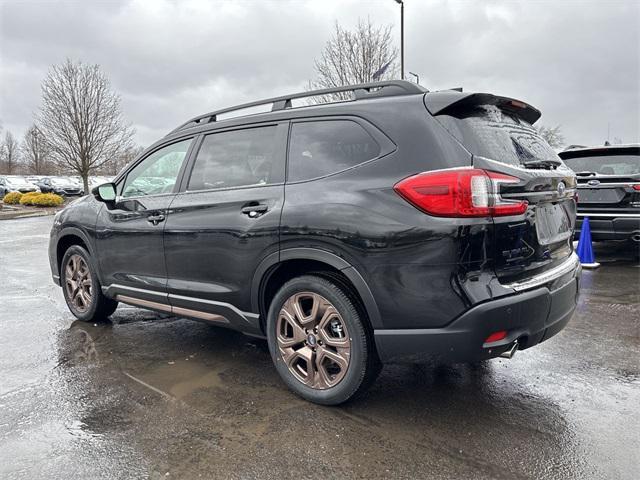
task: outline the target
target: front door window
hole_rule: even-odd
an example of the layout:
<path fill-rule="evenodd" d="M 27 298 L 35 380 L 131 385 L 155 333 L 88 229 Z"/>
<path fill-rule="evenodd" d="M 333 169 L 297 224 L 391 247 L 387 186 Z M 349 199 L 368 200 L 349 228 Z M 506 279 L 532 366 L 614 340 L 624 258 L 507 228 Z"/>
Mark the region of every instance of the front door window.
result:
<path fill-rule="evenodd" d="M 151 154 L 135 167 L 128 173 L 122 189 L 122 197 L 133 197 L 153 195 L 168 193 L 172 192 L 174 187 L 181 167 L 186 157 L 192 139 L 188 139 L 162 148 Z"/>

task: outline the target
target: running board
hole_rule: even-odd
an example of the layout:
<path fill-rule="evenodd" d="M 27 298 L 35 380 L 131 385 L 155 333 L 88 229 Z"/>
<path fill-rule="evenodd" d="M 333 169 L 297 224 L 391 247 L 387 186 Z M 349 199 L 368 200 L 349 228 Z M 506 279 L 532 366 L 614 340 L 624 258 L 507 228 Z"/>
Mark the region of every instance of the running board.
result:
<path fill-rule="evenodd" d="M 195 318 L 212 322 L 229 324 L 229 322 L 226 318 L 222 316 L 200 311 L 178 307 L 175 307 L 157 302 L 137 298 L 124 295 L 116 294 L 115 296 L 115 300 L 127 304 L 160 311 L 174 314 L 180 316 Z"/>
<path fill-rule="evenodd" d="M 117 284 L 113 284 L 107 287 L 102 287 L 103 293 L 108 297 L 123 303 L 188 318 L 209 322 L 237 330 L 247 334 L 263 336 L 260 324 L 259 315 L 248 312 L 243 312 L 231 304 L 209 300 L 171 294 Z"/>

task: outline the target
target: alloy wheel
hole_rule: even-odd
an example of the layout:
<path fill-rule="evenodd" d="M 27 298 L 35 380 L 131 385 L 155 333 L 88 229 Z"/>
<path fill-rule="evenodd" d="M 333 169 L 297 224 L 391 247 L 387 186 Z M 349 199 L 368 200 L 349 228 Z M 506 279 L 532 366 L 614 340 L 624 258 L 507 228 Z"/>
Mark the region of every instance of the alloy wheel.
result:
<path fill-rule="evenodd" d="M 324 390 L 335 386 L 343 379 L 348 369 L 351 352 L 351 340 L 345 322 L 336 308 L 325 298 L 313 292 L 301 292 L 293 295 L 284 303 L 278 315 L 276 337 L 281 358 L 296 379 L 313 389 Z"/>
<path fill-rule="evenodd" d="M 90 271 L 86 261 L 80 254 L 72 254 L 69 258 L 65 267 L 65 287 L 68 300 L 78 312 L 85 312 L 90 307 L 92 296 L 92 283 Z"/>

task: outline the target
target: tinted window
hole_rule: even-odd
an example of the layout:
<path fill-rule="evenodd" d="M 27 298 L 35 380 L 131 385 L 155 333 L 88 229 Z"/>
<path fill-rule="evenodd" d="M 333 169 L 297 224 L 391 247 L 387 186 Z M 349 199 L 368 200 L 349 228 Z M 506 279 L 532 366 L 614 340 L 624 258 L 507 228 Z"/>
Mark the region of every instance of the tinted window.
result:
<path fill-rule="evenodd" d="M 468 110 L 455 117 L 447 115 L 440 115 L 435 118 L 459 141 L 473 154 L 512 165 L 520 165 L 528 161 L 549 159 L 560 161 L 559 157 L 531 124 L 492 105 L 482 105 Z"/>
<path fill-rule="evenodd" d="M 128 173 L 122 191 L 122 197 L 128 197 L 168 193 L 172 191 L 182 164 L 185 158 L 192 139 L 190 139 L 161 148 L 147 157 Z"/>
<path fill-rule="evenodd" d="M 604 156 L 596 156 L 573 158 L 567 158 L 564 160 L 568 167 L 577 173 L 584 172 L 590 172 L 602 175 L 616 175 L 620 176 L 640 174 L 640 156 L 636 155 L 606 155 Z"/>
<path fill-rule="evenodd" d="M 356 122 L 345 120 L 333 120 L 293 123 L 289 149 L 288 181 L 299 181 L 318 177 L 337 172 L 357 165 L 377 157 L 380 153 L 380 147 L 367 131 Z"/>
<path fill-rule="evenodd" d="M 198 153 L 188 185 L 188 190 L 198 190 L 269 184 L 282 182 L 284 170 L 284 160 L 278 153 L 278 145 L 277 126 L 270 126 L 216 133 L 206 136 Z"/>

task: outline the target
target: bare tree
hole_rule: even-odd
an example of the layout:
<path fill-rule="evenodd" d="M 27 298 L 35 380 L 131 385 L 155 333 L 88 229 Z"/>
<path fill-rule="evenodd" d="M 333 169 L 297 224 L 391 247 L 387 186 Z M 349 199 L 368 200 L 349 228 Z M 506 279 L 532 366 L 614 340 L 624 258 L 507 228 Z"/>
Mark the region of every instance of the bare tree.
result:
<path fill-rule="evenodd" d="M 29 172 L 38 175 L 50 173 L 49 156 L 50 152 L 42 133 L 36 125 L 32 125 L 25 133 L 21 148 L 23 159 Z"/>
<path fill-rule="evenodd" d="M 109 81 L 98 65 L 88 65 L 81 62 L 75 63 L 68 59 L 63 64 L 52 66 L 42 85 L 42 105 L 37 117 L 37 125 L 46 140 L 52 159 L 61 167 L 70 169 L 82 177 L 85 191 L 89 191 L 88 176 L 96 170 L 117 158 L 132 144 L 133 129 L 125 123 L 121 112 L 119 95 L 113 92 Z"/>
<path fill-rule="evenodd" d="M 565 145 L 565 140 L 564 136 L 561 131 L 561 126 L 559 125 L 552 127 L 547 127 L 542 125 L 537 128 L 539 135 L 544 138 L 551 147 L 555 148 L 559 148 Z"/>
<path fill-rule="evenodd" d="M 17 168 L 19 161 L 19 146 L 17 141 L 10 131 L 6 131 L 1 145 L 0 146 L 0 160 L 2 160 L 2 170 L 7 174 L 14 174 Z"/>
<path fill-rule="evenodd" d="M 119 157 L 117 162 L 113 165 L 112 172 L 113 175 L 117 174 L 129 164 L 142 154 L 144 148 L 140 145 L 136 145 L 129 148 Z"/>
<path fill-rule="evenodd" d="M 316 79 L 309 82 L 309 89 L 323 89 L 392 78 L 397 75 L 397 68 L 396 61 L 398 52 L 392 41 L 392 26 L 374 26 L 369 19 L 365 21 L 360 19 L 355 29 L 351 31 L 343 28 L 336 22 L 333 34 L 326 44 L 320 57 L 315 60 Z M 349 100 L 352 95 L 348 92 L 334 94 L 326 98 L 320 97 L 316 101 L 323 102 L 334 100 Z"/>
<path fill-rule="evenodd" d="M 127 165 L 137 158 L 144 150 L 142 146 L 136 145 L 135 146 L 131 146 L 126 149 L 117 157 L 113 161 L 106 164 L 96 171 L 97 174 L 104 175 L 113 176 L 117 174 Z"/>

